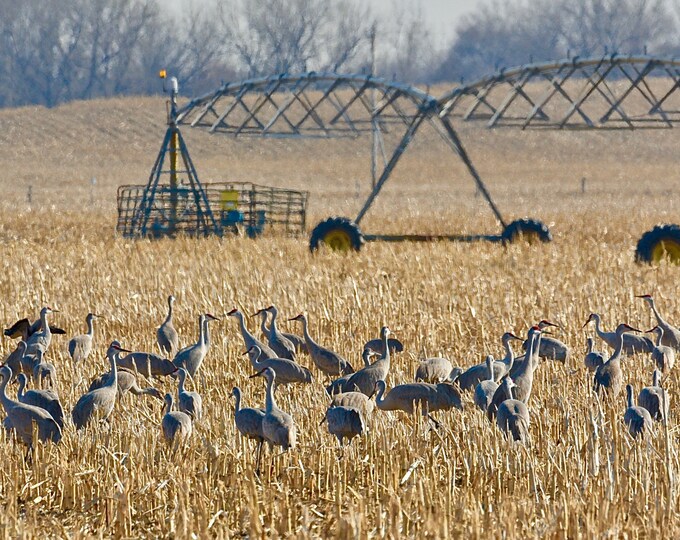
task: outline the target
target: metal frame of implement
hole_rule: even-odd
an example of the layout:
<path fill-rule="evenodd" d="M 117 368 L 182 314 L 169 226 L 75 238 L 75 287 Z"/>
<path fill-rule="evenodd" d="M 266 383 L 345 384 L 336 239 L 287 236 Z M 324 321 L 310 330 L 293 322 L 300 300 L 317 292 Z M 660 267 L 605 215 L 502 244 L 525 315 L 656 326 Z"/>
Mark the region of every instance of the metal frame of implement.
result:
<path fill-rule="evenodd" d="M 627 57 L 610 55 L 598 58 L 575 58 L 557 62 L 531 64 L 501 71 L 472 83 L 457 86 L 438 99 L 414 87 L 369 76 L 311 72 L 300 75 L 282 75 L 226 84 L 214 92 L 191 100 L 177 111 L 177 123 L 235 136 L 292 137 L 356 137 L 377 127 L 380 135 L 391 133 L 399 139 L 355 221 L 359 225 L 422 124 L 427 120 L 452 150 L 460 157 L 500 224 L 506 229 L 507 224 L 478 173 L 451 123 L 453 118 L 469 121 L 486 121 L 488 127 L 509 127 L 563 129 L 617 129 L 670 128 L 680 120 L 680 104 L 673 101 L 680 96 L 680 60 L 641 56 Z M 438 238 L 461 240 L 501 240 L 501 235 L 457 236 L 397 236 L 365 235 L 366 240 L 427 240 Z"/>

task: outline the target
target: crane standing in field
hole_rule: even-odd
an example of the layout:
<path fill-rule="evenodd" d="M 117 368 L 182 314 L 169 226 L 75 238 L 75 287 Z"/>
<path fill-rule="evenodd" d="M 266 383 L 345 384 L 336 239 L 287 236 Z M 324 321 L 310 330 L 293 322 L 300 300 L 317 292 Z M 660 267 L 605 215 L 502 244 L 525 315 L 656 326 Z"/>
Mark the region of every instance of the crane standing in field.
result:
<path fill-rule="evenodd" d="M 297 429 L 292 416 L 279 408 L 275 400 L 274 393 L 276 374 L 273 369 L 267 367 L 250 378 L 261 376 L 265 378 L 267 382 L 265 410 L 265 414 L 262 423 L 262 429 L 264 438 L 268 442 L 271 450 L 275 446 L 280 446 L 285 450 L 296 448 L 297 436 Z"/>
<path fill-rule="evenodd" d="M 258 444 L 258 454 L 256 464 L 256 471 L 259 475 L 262 448 L 264 441 L 263 427 L 262 426 L 265 415 L 265 410 L 260 408 L 241 408 L 241 392 L 239 387 L 233 387 L 232 394 L 235 398 L 235 411 L 234 415 L 236 427 L 242 436 L 255 440 Z"/>
<path fill-rule="evenodd" d="M 629 383 L 626 387 L 627 397 L 627 408 L 624 414 L 624 422 L 628 428 L 630 435 L 634 438 L 640 436 L 644 437 L 650 434 L 653 428 L 652 418 L 648 410 L 643 407 L 635 406 L 633 400 L 633 387 Z"/>
<path fill-rule="evenodd" d="M 193 421 L 199 420 L 202 415 L 202 397 L 196 392 L 189 391 L 185 390 L 185 384 L 187 376 L 187 372 L 184 368 L 180 368 L 178 372 L 179 377 L 178 396 L 178 402 L 179 410 L 189 415 Z"/>
<path fill-rule="evenodd" d="M 342 406 L 335 406 L 327 409 L 324 419 L 327 424 L 329 433 L 337 438 L 341 448 L 343 445 L 343 439 L 347 438 L 349 442 L 356 436 L 360 436 L 367 431 L 367 428 L 362 414 L 359 410 L 352 407 Z"/>
<path fill-rule="evenodd" d="M 253 315 L 258 315 L 262 311 L 266 311 L 272 315 L 268 338 L 268 344 L 274 351 L 279 358 L 283 358 L 295 361 L 296 359 L 296 353 L 294 344 L 288 339 L 278 330 L 277 325 L 278 310 L 273 304 Z"/>
<path fill-rule="evenodd" d="M 44 358 L 44 354 L 43 350 L 39 348 L 36 352 L 36 357 L 33 366 L 32 376 L 35 382 L 41 389 L 47 381 L 52 388 L 56 385 L 56 367 L 51 363 L 47 362 Z"/>
<path fill-rule="evenodd" d="M 618 343 L 616 348 L 608 360 L 596 370 L 594 377 L 594 390 L 599 394 L 601 390 L 608 394 L 614 399 L 620 392 L 623 385 L 623 374 L 620 363 L 624 346 L 624 337 L 626 332 L 631 331 L 639 332 L 640 331 L 622 322 L 617 328 L 615 333 L 618 339 Z"/>
<path fill-rule="evenodd" d="M 523 341 L 511 332 L 505 332 L 501 339 L 506 354 L 502 361 L 494 361 L 493 365 L 494 373 L 494 380 L 498 381 L 513 369 L 513 365 L 517 369 L 521 364 L 515 364 L 515 357 L 514 352 L 511 346 L 511 341 L 516 340 Z M 487 368 L 486 361 L 472 366 L 463 371 L 456 379 L 461 389 L 465 391 L 470 390 L 474 390 L 479 383 L 486 379 L 487 375 Z"/>
<path fill-rule="evenodd" d="M 654 347 L 651 353 L 651 355 L 658 369 L 663 373 L 665 373 L 673 368 L 675 360 L 675 349 L 669 346 L 662 344 L 665 333 L 663 328 L 657 325 L 646 333 L 655 333 L 657 339 Z"/>
<path fill-rule="evenodd" d="M 75 364 L 82 364 L 89 356 L 93 347 L 94 327 L 94 319 L 101 317 L 94 313 L 88 313 L 86 318 L 87 330 L 86 334 L 77 335 L 70 340 L 68 344 L 68 351 L 71 358 Z"/>
<path fill-rule="evenodd" d="M 638 295 L 637 298 L 643 299 L 650 307 L 657 321 L 657 326 L 663 330 L 663 334 L 661 340 L 661 345 L 667 346 L 679 352 L 680 352 L 680 330 L 669 323 L 660 315 L 655 305 L 654 299 L 651 295 L 648 294 L 644 295 Z"/>
<path fill-rule="evenodd" d="M 499 405 L 496 415 L 496 421 L 498 428 L 507 435 L 511 435 L 514 441 L 524 442 L 528 441 L 530 421 L 530 414 L 525 402 L 514 398 L 513 391 L 515 387 L 514 383 L 511 378 L 506 377 L 501 384 L 505 393 L 510 396 Z"/>
<path fill-rule="evenodd" d="M 178 368 L 185 368 L 192 377 L 195 377 L 201 365 L 207 354 L 209 346 L 206 342 L 206 334 L 204 325 L 208 322 L 220 320 L 209 313 L 199 315 L 199 337 L 197 343 L 180 351 L 173 360 L 173 364 Z"/>
<path fill-rule="evenodd" d="M 625 334 L 623 339 L 622 354 L 627 356 L 642 353 L 651 353 L 654 347 L 654 345 L 651 340 L 643 336 L 637 336 L 630 334 Z M 618 347 L 619 338 L 616 332 L 606 332 L 601 329 L 601 319 L 599 315 L 595 313 L 591 313 L 583 327 L 585 328 L 591 321 L 595 321 L 596 333 L 610 348 L 615 349 Z"/>
<path fill-rule="evenodd" d="M 659 370 L 654 370 L 652 386 L 644 387 L 640 392 L 638 396 L 638 405 L 646 409 L 654 420 L 660 421 L 668 417 L 670 399 L 667 392 L 660 386 L 660 374 Z"/>
<path fill-rule="evenodd" d="M 137 383 L 137 378 L 135 372 L 121 367 L 119 362 L 117 361 L 118 368 L 117 373 L 118 396 L 122 398 L 129 392 L 134 395 L 150 395 L 158 399 L 163 400 L 163 396 L 158 389 L 152 387 L 140 388 Z M 90 384 L 87 392 L 90 392 L 105 385 L 112 375 L 109 371 L 94 379 Z"/>
<path fill-rule="evenodd" d="M 44 409 L 49 413 L 63 431 L 64 421 L 64 413 L 63 408 L 56 393 L 51 390 L 32 390 L 24 391 L 27 383 L 27 378 L 25 374 L 21 373 L 17 377 L 19 385 L 17 396 L 18 401 L 25 404 L 35 406 Z"/>
<path fill-rule="evenodd" d="M 358 391 L 370 397 L 375 391 L 377 381 L 381 380 L 385 381 L 389 373 L 390 365 L 390 350 L 388 344 L 389 336 L 391 332 L 387 326 L 381 328 L 381 338 L 383 339 L 384 353 L 381 357 L 372 364 L 363 368 L 351 375 L 344 385 L 342 385 L 343 391 Z"/>
<path fill-rule="evenodd" d="M 10 327 L 4 330 L 4 335 L 12 339 L 20 337 L 25 342 L 35 333 L 41 330 L 41 319 L 39 318 L 32 323 L 30 322 L 28 318 L 24 318 L 17 321 Z M 50 325 L 50 332 L 54 335 L 63 335 L 67 333 L 64 330 L 56 326 Z"/>
<path fill-rule="evenodd" d="M 112 342 L 107 351 L 106 355 L 110 363 L 111 370 L 111 374 L 104 385 L 81 396 L 72 411 L 72 420 L 77 429 L 81 429 L 85 427 L 95 420 L 107 420 L 114 408 L 118 391 L 117 370 L 116 355 L 121 352 L 131 352 L 120 347 L 116 342 Z"/>
<path fill-rule="evenodd" d="M 587 369 L 592 372 L 595 372 L 606 360 L 604 353 L 594 350 L 594 342 L 593 338 L 589 337 L 587 339 L 587 349 L 586 354 L 584 358 L 584 364 Z"/>
<path fill-rule="evenodd" d="M 540 346 L 541 330 L 538 326 L 534 326 L 529 329 L 528 334 L 529 345 L 524 360 L 520 365 L 520 367 L 512 376 L 514 384 L 514 399 L 527 404 L 531 396 L 533 386 L 534 372 L 538 364 L 538 353 Z"/>
<path fill-rule="evenodd" d="M 494 394 L 498 387 L 498 382 L 497 384 L 494 378 L 494 362 L 493 357 L 489 355 L 486 360 L 488 373 L 488 377 L 487 380 L 482 381 L 475 387 L 474 399 L 475 405 L 485 412 L 487 411 Z"/>
<path fill-rule="evenodd" d="M 244 354 L 252 355 L 253 351 L 256 355 L 256 360 L 251 363 L 253 367 L 258 373 L 267 368 L 271 368 L 277 373 L 276 380 L 276 384 L 307 383 L 311 383 L 313 379 L 311 372 L 306 368 L 291 360 L 280 358 L 268 358 L 263 360 L 259 360 L 261 352 L 255 344 L 251 349 Z"/>
<path fill-rule="evenodd" d="M 296 354 L 301 352 L 308 353 L 307 345 L 304 338 L 295 334 L 281 332 L 281 334 L 293 344 L 295 348 Z M 261 316 L 260 330 L 266 339 L 269 341 L 271 329 L 267 325 L 268 317 L 269 313 L 265 310 L 261 310 L 258 312 Z"/>
<path fill-rule="evenodd" d="M 301 313 L 289 320 L 301 322 L 303 327 L 303 333 L 307 348 L 312 360 L 319 370 L 329 376 L 347 375 L 355 372 L 354 369 L 347 360 L 335 352 L 316 343 L 309 334 L 307 318 L 303 313 Z"/>
<path fill-rule="evenodd" d="M 227 313 L 228 316 L 236 318 L 239 324 L 246 350 L 253 351 L 248 355 L 252 363 L 259 357 L 255 355 L 254 346 L 257 346 L 263 359 L 272 358 L 276 358 L 277 354 L 267 345 L 250 333 L 245 325 L 243 314 L 236 308 L 235 308 Z"/>
<path fill-rule="evenodd" d="M 42 349 L 43 352 L 46 352 L 51 342 L 52 334 L 47 318 L 49 314 L 59 312 L 47 306 L 42 308 L 40 314 L 41 330 L 34 333 L 26 340 L 27 346 L 26 354 L 31 355 L 35 355 L 38 348 Z"/>
<path fill-rule="evenodd" d="M 32 449 L 34 425 L 37 429 L 37 439 L 42 442 L 51 441 L 58 444 L 62 437 L 61 429 L 53 417 L 45 410 L 39 407 L 22 403 L 11 399 L 6 392 L 7 385 L 12 376 L 11 368 L 4 366 L 0 370 L 0 401 L 7 415 L 7 419 L 3 424 L 6 428 L 14 430 L 18 438 L 31 449 Z"/>
<path fill-rule="evenodd" d="M 546 336 L 543 331 L 538 352 L 539 358 L 554 360 L 564 363 L 567 362 L 570 356 L 570 352 L 569 348 L 566 344 L 559 340 L 550 336 Z M 537 325 L 541 331 L 542 331 L 549 327 L 560 328 L 560 326 L 545 319 L 540 321 Z M 524 351 L 528 351 L 528 339 L 523 342 L 522 347 Z"/>
<path fill-rule="evenodd" d="M 171 357 L 175 356 L 179 349 L 179 336 L 173 325 L 173 309 L 175 298 L 173 295 L 168 295 L 168 313 L 165 319 L 157 330 L 157 339 L 161 352 Z"/>
<path fill-rule="evenodd" d="M 352 377 L 353 373 L 349 373 L 334 380 L 328 385 L 326 387 L 326 393 L 330 396 L 343 392 L 348 392 L 350 388 L 345 388 L 346 382 Z M 371 365 L 370 361 L 371 357 L 378 354 L 366 346 L 362 353 L 362 361 L 365 368 Z"/>
<path fill-rule="evenodd" d="M 173 411 L 173 400 L 172 395 L 168 393 L 164 399 L 164 415 L 161 422 L 161 428 L 163 436 L 166 441 L 173 449 L 177 449 L 179 445 L 185 443 L 190 437 L 192 433 L 192 424 L 191 417 L 186 413 L 179 411 Z"/>

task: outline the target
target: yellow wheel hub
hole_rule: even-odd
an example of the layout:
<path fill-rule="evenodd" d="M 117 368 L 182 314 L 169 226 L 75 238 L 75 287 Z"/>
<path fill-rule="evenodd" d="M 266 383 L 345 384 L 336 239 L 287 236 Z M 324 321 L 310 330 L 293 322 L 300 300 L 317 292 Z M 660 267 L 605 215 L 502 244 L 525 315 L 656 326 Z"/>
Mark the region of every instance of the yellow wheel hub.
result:
<path fill-rule="evenodd" d="M 657 242 L 652 249 L 652 261 L 657 263 L 666 258 L 671 262 L 676 264 L 680 263 L 680 242 L 673 239 L 665 239 Z"/>
<path fill-rule="evenodd" d="M 332 249 L 336 251 L 350 251 L 352 248 L 352 242 L 350 236 L 345 230 L 330 230 L 323 238 L 324 243 Z"/>

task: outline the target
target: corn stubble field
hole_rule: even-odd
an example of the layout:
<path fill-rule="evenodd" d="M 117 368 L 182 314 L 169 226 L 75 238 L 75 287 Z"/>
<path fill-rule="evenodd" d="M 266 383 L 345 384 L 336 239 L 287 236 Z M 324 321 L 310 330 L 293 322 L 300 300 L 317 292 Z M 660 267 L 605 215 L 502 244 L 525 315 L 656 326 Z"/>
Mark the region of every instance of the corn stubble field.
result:
<path fill-rule="evenodd" d="M 617 133 L 488 131 L 465 125 L 460 135 L 507 219 L 528 215 L 548 222 L 556 238 L 552 245 L 501 245 L 484 243 L 368 244 L 360 254 L 308 253 L 306 239 L 271 238 L 132 241 L 114 236 L 115 190 L 120 183 L 145 183 L 163 134 L 164 107 L 159 97 L 69 104 L 53 110 L 31 109 L 0 111 L 3 211 L 0 220 L 0 320 L 5 326 L 48 305 L 61 311 L 51 317 L 68 335 L 54 337 L 48 356 L 58 369 L 58 391 L 68 413 L 93 377 L 108 370 L 104 352 L 113 338 L 129 349 L 156 351 L 155 330 L 165 316 L 167 294 L 177 296 L 175 323 L 183 346 L 196 341 L 198 313 L 208 311 L 223 319 L 212 326 L 212 344 L 204 366 L 204 415 L 186 448 L 172 454 L 160 436 L 161 401 L 129 395 L 117 403 L 110 423 L 78 433 L 69 425 L 60 444 L 39 446 L 31 463 L 24 461 L 25 449 L 0 433 L 0 530 L 3 536 L 230 537 L 443 537 L 455 534 L 495 537 L 677 537 L 680 470 L 677 372 L 663 378 L 672 400 L 667 428 L 657 423 L 650 441 L 632 441 L 622 421 L 626 398 L 600 404 L 592 393 L 592 376 L 582 365 L 586 339 L 595 329 L 582 327 L 591 310 L 602 314 L 607 330 L 622 321 L 644 329 L 654 326 L 647 306 L 633 295 L 652 293 L 669 322 L 680 323 L 676 267 L 635 265 L 632 251 L 639 235 L 659 221 L 679 222 L 676 153 L 680 140 L 676 130 Z M 264 406 L 264 381 L 252 375 L 236 321 L 223 315 L 235 306 L 249 313 L 275 302 L 283 319 L 308 311 L 312 336 L 359 366 L 362 345 L 386 323 L 406 347 L 393 360 L 387 387 L 412 380 L 420 358 L 443 355 L 462 368 L 482 361 L 486 354 L 502 355 L 500 337 L 505 330 L 525 335 L 528 327 L 544 317 L 562 325 L 556 336 L 573 348 L 568 363 L 546 362 L 538 368 L 530 405 L 530 444 L 510 444 L 464 394 L 465 410 L 436 414 L 442 428 L 433 431 L 423 418 L 375 411 L 367 434 L 342 450 L 320 423 L 328 401 L 320 371 L 312 385 L 279 388 L 277 401 L 297 422 L 299 448 L 285 454 L 264 452 L 262 476 L 254 475 L 256 445 L 238 436 L 233 421 L 232 386 L 242 387 L 244 406 Z M 222 138 L 185 130 L 190 149 L 202 180 L 243 180 L 310 190 L 309 224 L 331 214 L 354 215 L 368 190 L 369 162 L 367 141 L 271 141 Z M 367 232 L 498 232 L 496 223 L 455 157 L 434 135 L 425 133 L 415 141 L 363 225 Z M 65 347 L 69 337 L 83 332 L 88 310 L 106 316 L 95 326 L 95 351 L 76 378 Z M 640 354 L 623 362 L 624 377 L 638 389 L 651 383 L 653 363 Z M 177 392 L 174 381 L 160 383 L 161 392 Z M 2 352 L 8 354 L 16 344 L 3 337 Z M 33 205 L 26 204 L 27 186 L 32 185 Z M 301 332 L 293 323 L 283 323 L 285 330 Z"/>

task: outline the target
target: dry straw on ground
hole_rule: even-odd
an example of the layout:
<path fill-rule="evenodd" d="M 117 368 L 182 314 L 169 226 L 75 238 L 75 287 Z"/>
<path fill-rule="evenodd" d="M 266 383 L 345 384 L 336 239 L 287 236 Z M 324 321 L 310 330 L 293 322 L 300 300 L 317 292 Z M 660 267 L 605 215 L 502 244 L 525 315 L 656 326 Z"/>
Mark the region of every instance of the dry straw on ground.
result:
<path fill-rule="evenodd" d="M 64 337 L 55 336 L 49 356 L 58 368 L 59 390 L 68 412 L 91 378 L 107 369 L 104 352 L 112 338 L 135 350 L 155 350 L 155 329 L 164 316 L 166 294 L 177 296 L 176 326 L 185 345 L 195 340 L 197 314 L 207 310 L 220 317 L 236 305 L 246 313 L 274 302 L 285 317 L 307 309 L 313 335 L 358 366 L 362 344 L 386 323 L 407 347 L 394 361 L 388 386 L 411 380 L 420 357 L 445 354 L 461 367 L 481 361 L 487 353 L 501 354 L 499 338 L 504 331 L 525 332 L 529 324 L 546 317 L 564 326 L 557 335 L 574 349 L 569 364 L 546 363 L 539 368 L 531 402 L 531 444 L 510 445 L 465 397 L 466 410 L 438 415 L 443 428 L 432 432 L 421 419 L 377 411 L 368 434 L 343 451 L 319 425 L 327 401 L 319 372 L 314 385 L 279 390 L 279 403 L 298 423 L 300 448 L 283 456 L 265 454 L 262 478 L 254 476 L 255 445 L 235 433 L 231 388 L 240 385 L 246 407 L 263 404 L 263 381 L 252 379 L 235 320 L 228 318 L 212 326 L 212 347 L 205 363 L 204 416 L 186 450 L 173 456 L 161 442 L 161 403 L 150 398 L 126 398 L 117 404 L 111 423 L 80 434 L 68 427 L 61 445 L 40 447 L 31 465 L 24 463 L 23 450 L 0 433 L 0 530 L 4 536 L 228 537 L 232 536 L 347 537 L 442 537 L 458 534 L 505 537 L 678 536 L 678 374 L 664 378 L 672 400 L 667 432 L 658 424 L 651 442 L 632 442 L 622 424 L 624 397 L 601 405 L 591 396 L 591 377 L 581 365 L 587 331 L 581 328 L 590 311 L 600 311 L 608 328 L 621 321 L 649 329 L 650 313 L 633 294 L 653 293 L 670 321 L 680 322 L 676 268 L 637 266 L 631 251 L 638 236 L 657 221 L 680 221 L 675 151 L 680 140 L 675 130 L 631 133 L 551 133 L 491 132 L 465 126 L 461 135 L 500 206 L 509 217 L 536 216 L 551 224 L 556 239 L 550 246 L 439 243 L 427 244 L 371 244 L 358 255 L 308 254 L 306 240 L 277 238 L 132 241 L 113 236 L 115 186 L 145 181 L 162 136 L 163 103 L 155 98 L 71 104 L 54 110 L 0 111 L 3 212 L 0 221 L 0 321 L 7 324 L 48 304 L 61 310 L 53 319 L 71 335 L 84 331 L 85 314 L 92 309 L 107 317 L 95 327 L 96 352 L 81 370 L 84 383 L 74 377 Z M 366 192 L 368 161 L 366 141 L 279 142 L 223 139 L 187 132 L 194 159 L 203 178 L 248 180 L 307 189 L 311 192 L 310 222 L 333 213 L 353 215 Z M 368 232 L 497 232 L 497 225 L 456 159 L 433 134 L 415 142 L 365 222 Z M 625 376 L 638 390 L 651 381 L 651 359 L 640 355 L 623 363 Z M 25 204 L 28 184 L 33 186 L 33 206 Z M 89 178 L 98 178 L 92 206 Z M 587 193 L 581 193 L 581 177 L 587 177 Z M 174 383 L 165 382 L 162 391 L 175 391 Z M 4 337 L 3 354 L 14 345 Z"/>

